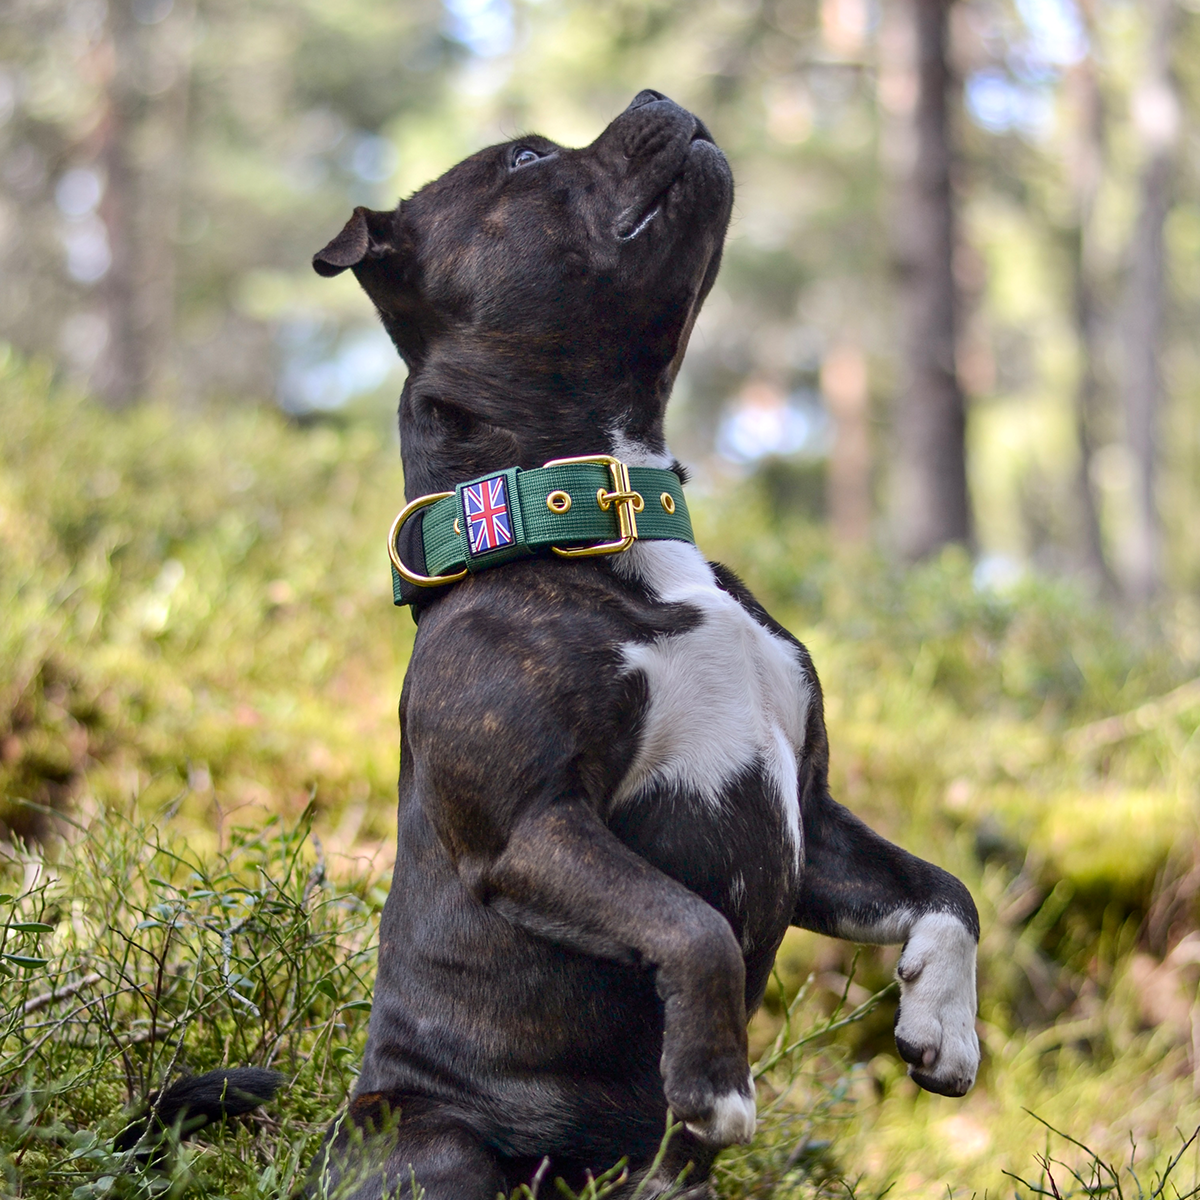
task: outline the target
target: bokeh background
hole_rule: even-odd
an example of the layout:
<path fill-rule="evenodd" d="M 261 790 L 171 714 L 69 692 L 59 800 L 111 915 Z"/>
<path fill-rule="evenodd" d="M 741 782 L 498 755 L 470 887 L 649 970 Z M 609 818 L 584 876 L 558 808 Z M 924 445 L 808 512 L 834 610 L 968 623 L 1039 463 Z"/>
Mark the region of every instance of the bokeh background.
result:
<path fill-rule="evenodd" d="M 267 870 L 237 856 L 265 829 L 289 829 L 285 850 L 361 911 L 366 948 L 390 870 L 399 688 L 414 629 L 391 601 L 382 537 L 404 494 L 393 418 L 404 369 L 351 276 L 320 280 L 308 263 L 359 203 L 384 209 L 478 147 L 532 130 L 580 146 L 648 85 L 701 114 L 732 161 L 738 192 L 722 273 L 694 333 L 669 422 L 706 551 L 731 563 L 813 651 L 827 694 L 836 793 L 889 835 L 965 877 L 982 911 L 980 1084 L 962 1103 L 917 1093 L 889 1046 L 889 1002 L 819 1040 L 786 1081 L 765 1072 L 763 1100 L 778 1107 L 755 1151 L 728 1158 L 720 1186 L 726 1196 L 1036 1194 L 1002 1173 L 1038 1178 L 1037 1153 L 1151 1179 L 1200 1121 L 1200 535 L 1200 5 L 1193 0 L 212 0 L 2 0 L 0 31 L 0 887 L 0 990 L 0 1195 L 94 1195 L 133 1186 L 111 1163 L 87 1160 L 128 1105 L 174 1070 L 235 1060 L 230 1031 L 263 1019 L 278 981 L 242 921 L 243 978 L 224 968 L 183 997 L 162 978 L 199 978 L 215 882 Z M 313 1137 L 352 1081 L 363 1025 L 331 1003 L 369 1004 L 369 963 L 351 979 L 314 951 L 311 996 L 241 1055 L 282 1064 L 315 1100 L 231 1156 L 206 1147 L 188 1164 L 232 1196 L 266 1194 L 267 1164 Z M 754 1033 L 756 1053 L 769 1045 L 799 989 L 814 1021 L 885 986 L 896 952 L 865 952 L 793 933 Z M 113 938 L 166 905 L 194 935 L 118 956 Z M 1186 1195 L 1200 1162 L 1190 1150 L 1172 1176 Z M 208 885 L 180 883 L 184 848 Z M 317 1013 L 330 1027 L 320 1056 L 308 1041 Z M 179 1040 L 164 1052 L 160 1006 Z M 1056 1187 L 1083 1186 L 1059 1165 Z"/>

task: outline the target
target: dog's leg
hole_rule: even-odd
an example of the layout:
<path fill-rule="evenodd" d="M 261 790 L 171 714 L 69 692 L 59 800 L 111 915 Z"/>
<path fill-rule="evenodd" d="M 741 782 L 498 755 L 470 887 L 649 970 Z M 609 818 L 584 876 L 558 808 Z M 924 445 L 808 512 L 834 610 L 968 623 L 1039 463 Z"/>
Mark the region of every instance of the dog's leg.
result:
<path fill-rule="evenodd" d="M 402 1200 L 424 1196 L 426 1200 L 492 1200 L 509 1192 L 509 1184 L 492 1152 L 453 1114 L 429 1099 L 373 1094 L 356 1097 L 331 1128 L 316 1159 L 302 1197 L 307 1200 Z"/>
<path fill-rule="evenodd" d="M 793 923 L 832 936 L 860 942 L 905 945 L 896 972 L 902 994 L 895 1027 L 897 1047 L 915 1081 L 925 1089 L 947 1095 L 962 1096 L 973 1084 L 979 1061 L 979 1046 L 974 1026 L 976 1007 L 975 963 L 980 921 L 966 886 L 949 873 L 910 854 L 882 838 L 821 790 L 812 789 L 803 804 L 805 863 Z"/>
<path fill-rule="evenodd" d="M 743 958 L 731 928 L 721 913 L 624 846 L 583 801 L 562 800 L 522 814 L 497 857 L 483 862 L 468 886 L 486 903 L 527 928 L 587 953 L 650 967 L 666 1009 L 661 1069 L 667 1103 L 697 1137 L 716 1147 L 750 1140 L 755 1126 L 754 1090 L 748 1069 Z"/>

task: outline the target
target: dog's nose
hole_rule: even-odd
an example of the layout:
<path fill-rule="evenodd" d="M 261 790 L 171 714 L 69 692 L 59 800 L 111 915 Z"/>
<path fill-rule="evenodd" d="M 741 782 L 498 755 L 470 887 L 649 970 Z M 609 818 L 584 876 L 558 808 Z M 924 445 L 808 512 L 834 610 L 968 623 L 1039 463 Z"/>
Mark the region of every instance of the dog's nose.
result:
<path fill-rule="evenodd" d="M 637 94 L 628 106 L 627 111 L 631 111 L 653 102 L 668 99 L 664 94 L 652 89 L 644 89 Z"/>

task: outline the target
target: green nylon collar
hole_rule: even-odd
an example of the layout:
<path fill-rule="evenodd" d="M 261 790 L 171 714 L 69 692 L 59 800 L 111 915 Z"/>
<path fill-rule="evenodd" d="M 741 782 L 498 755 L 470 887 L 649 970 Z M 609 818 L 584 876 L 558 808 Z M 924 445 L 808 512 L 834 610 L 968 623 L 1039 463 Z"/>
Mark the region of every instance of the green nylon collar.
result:
<path fill-rule="evenodd" d="M 630 510 L 636 527 L 636 540 L 676 540 L 695 543 L 683 488 L 675 472 L 660 468 L 611 466 L 603 461 L 558 463 L 531 470 L 511 468 L 459 484 L 454 492 L 424 508 L 421 531 L 427 576 L 455 576 L 464 570 L 473 574 L 549 547 L 587 553 L 613 553 L 627 535 Z M 511 543 L 473 553 L 471 533 L 479 530 L 468 521 L 466 490 L 479 485 L 498 478 L 503 480 Z M 414 602 L 402 594 L 401 577 L 392 563 L 394 600 L 397 606 Z M 620 471 L 627 471 L 629 493 L 617 491 L 617 479 Z M 632 493 L 639 497 L 623 504 L 617 497 Z M 398 521 L 391 535 L 396 540 L 402 522 Z"/>

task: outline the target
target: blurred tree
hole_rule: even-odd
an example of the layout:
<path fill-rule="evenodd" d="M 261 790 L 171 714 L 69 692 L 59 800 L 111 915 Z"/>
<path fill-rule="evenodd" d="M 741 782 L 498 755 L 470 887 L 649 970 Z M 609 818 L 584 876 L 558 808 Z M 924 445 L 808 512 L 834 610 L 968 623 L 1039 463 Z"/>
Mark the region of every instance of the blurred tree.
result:
<path fill-rule="evenodd" d="M 1158 510 L 1159 427 L 1162 390 L 1160 359 L 1163 353 L 1165 286 L 1164 228 L 1171 202 L 1171 179 L 1180 126 L 1180 108 L 1171 73 L 1171 43 L 1176 21 L 1175 0 L 1149 0 L 1146 61 L 1143 75 L 1132 98 L 1133 121 L 1145 154 L 1139 182 L 1139 208 L 1129 252 L 1129 273 L 1124 314 L 1125 348 L 1124 398 L 1129 442 L 1135 467 L 1134 530 L 1130 543 L 1128 588 L 1131 599 L 1144 604 L 1161 589 L 1163 572 L 1162 526 Z"/>
<path fill-rule="evenodd" d="M 1136 527 L 1136 454 L 1125 412 L 1133 306 L 1143 326 L 1155 305 L 1131 304 L 1136 214 L 1148 212 L 1139 192 L 1149 164 L 1146 139 L 1138 128 L 1152 9 L 1111 0 L 959 0 L 959 33 L 971 44 L 961 57 L 969 122 L 963 124 L 964 198 L 968 238 L 983 248 L 988 274 L 978 314 L 967 331 L 973 347 L 989 345 L 990 366 L 973 386 L 972 483 L 978 491 L 982 543 L 1054 571 L 1081 571 L 1110 592 L 1116 576 L 1128 588 L 1144 538 Z M 1159 517 L 1172 525 L 1160 534 L 1160 571 L 1200 581 L 1197 562 L 1178 517 L 1197 497 L 1196 409 L 1197 368 L 1187 331 L 1200 309 L 1200 279 L 1183 268 L 1194 245 L 1195 156 L 1182 133 L 1194 116 L 1200 81 L 1192 66 L 1198 30 L 1190 2 L 1175 6 L 1170 75 L 1179 134 L 1172 157 L 1173 200 L 1160 227 L 1161 255 L 1171 268 L 1163 286 L 1157 346 L 1140 360 L 1156 371 L 1160 423 L 1174 432 L 1157 447 Z"/>
<path fill-rule="evenodd" d="M 860 347 L 848 342 L 833 347 L 824 357 L 821 368 L 821 389 L 835 426 L 834 438 L 830 448 L 827 484 L 827 509 L 834 538 L 838 545 L 860 546 L 869 543 L 872 516 L 870 423 L 867 363 Z"/>
<path fill-rule="evenodd" d="M 1193 132 L 1200 95 L 1200 0 L 1175 0 L 1169 48 L 1178 128 L 1165 177 L 1151 171 L 1156 89 L 1142 83 L 1154 0 L 628 0 L 114 0 L 8 0 L 0 30 L 0 337 L 54 356 L 77 378 L 105 384 L 112 399 L 140 393 L 271 395 L 293 409 L 336 405 L 396 361 L 358 290 L 312 279 L 307 260 L 357 203 L 389 205 L 477 147 L 533 127 L 569 145 L 587 142 L 643 86 L 655 86 L 703 115 L 734 165 L 738 195 L 723 270 L 694 334 L 668 433 L 678 454 L 707 462 L 711 482 L 761 471 L 825 482 L 836 539 L 856 541 L 872 526 L 881 482 L 925 499 L 901 549 L 910 556 L 954 538 L 1040 569 L 1134 578 L 1135 545 L 1153 546 L 1135 524 L 1134 463 L 1149 464 L 1160 519 L 1157 579 L 1200 588 L 1200 549 L 1189 516 L 1200 503 L 1200 161 Z M 1139 451 L 1124 401 L 1135 364 L 1157 389 L 1143 430 L 1159 431 L 1149 453 Z M 961 471 L 962 393 L 969 393 L 970 508 Z M 1155 280 L 1160 304 L 1135 301 Z M 931 51 L 918 66 L 918 27 Z M 943 145 L 953 115 L 953 158 Z"/>
<path fill-rule="evenodd" d="M 307 260 L 358 203 L 394 204 L 395 151 L 390 135 L 400 120 L 439 109 L 448 71 L 463 56 L 437 0 L 383 6 L 369 0 L 287 3 L 278 0 L 13 0 L 0 37 L 0 334 L 27 352 L 50 352 L 118 405 L 150 392 L 197 396 L 219 392 L 269 396 L 285 377 L 289 346 L 331 345 L 339 319 L 327 300 L 309 304 L 305 298 Z M 370 321 L 369 305 L 347 300 L 350 320 Z"/>
<path fill-rule="evenodd" d="M 106 229 L 111 261 L 100 285 L 107 339 L 93 382 L 98 392 L 113 406 L 123 406 L 160 391 L 168 384 L 174 329 L 175 291 L 175 249 L 185 156 L 194 6 L 158 0 L 108 0 L 104 25 L 102 115 L 96 134 L 98 145 L 94 160 L 106 184 L 98 211 Z"/>
<path fill-rule="evenodd" d="M 1078 457 L 1075 478 L 1076 499 L 1081 521 L 1080 553 L 1085 571 L 1100 588 L 1109 593 L 1116 587 L 1105 551 L 1093 480 L 1100 396 L 1099 368 L 1102 359 L 1103 317 L 1099 292 L 1101 267 L 1096 227 L 1096 204 L 1105 169 L 1105 113 L 1095 57 L 1096 28 L 1093 14 L 1094 0 L 1079 0 L 1079 10 L 1087 35 L 1087 51 L 1066 75 L 1065 83 L 1072 106 L 1073 139 L 1067 163 L 1074 198 L 1073 219 L 1067 232 L 1073 279 L 1074 316 L 1080 355 L 1080 370 L 1075 392 L 1075 423 Z"/>
<path fill-rule="evenodd" d="M 957 372 L 958 297 L 953 267 L 957 224 L 952 183 L 951 76 L 947 51 L 949 0 L 892 0 L 886 17 L 891 31 L 888 44 L 889 70 L 909 73 L 910 80 L 897 82 L 894 112 L 901 170 L 895 203 L 895 249 L 898 272 L 898 304 L 903 324 L 903 373 L 893 412 L 893 501 L 897 550 L 909 561 L 924 557 L 947 543 L 971 541 L 972 523 L 966 476 L 965 403 Z"/>

